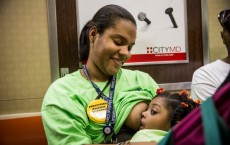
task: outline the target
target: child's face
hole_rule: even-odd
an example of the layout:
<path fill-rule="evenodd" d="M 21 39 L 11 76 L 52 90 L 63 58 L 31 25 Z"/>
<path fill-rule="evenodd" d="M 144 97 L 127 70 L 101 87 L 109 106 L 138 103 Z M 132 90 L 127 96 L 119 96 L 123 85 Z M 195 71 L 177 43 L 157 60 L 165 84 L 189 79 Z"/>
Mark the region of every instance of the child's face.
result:
<path fill-rule="evenodd" d="M 141 125 L 140 129 L 155 129 L 167 131 L 170 129 L 170 123 L 169 110 L 166 109 L 165 104 L 165 99 L 160 97 L 155 97 L 150 103 L 148 109 L 144 112 L 142 113 L 142 117 L 141 121 L 142 125 Z"/>

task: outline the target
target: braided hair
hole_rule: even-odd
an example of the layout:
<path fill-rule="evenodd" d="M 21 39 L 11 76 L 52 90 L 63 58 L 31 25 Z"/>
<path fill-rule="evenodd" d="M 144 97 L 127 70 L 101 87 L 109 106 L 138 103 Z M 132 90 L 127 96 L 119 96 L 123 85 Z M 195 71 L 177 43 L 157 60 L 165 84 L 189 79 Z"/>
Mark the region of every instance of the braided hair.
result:
<path fill-rule="evenodd" d="M 166 91 L 162 91 L 159 93 L 157 93 L 156 97 L 160 97 L 165 99 L 165 106 L 168 111 L 169 111 L 169 115 L 171 119 L 171 127 L 172 127 L 178 123 L 180 121 L 193 110 L 200 105 L 200 101 L 199 100 L 195 101 L 190 97 L 189 98 L 189 93 L 185 90 L 180 91 L 182 92 L 176 93 L 170 94 L 170 93 Z"/>

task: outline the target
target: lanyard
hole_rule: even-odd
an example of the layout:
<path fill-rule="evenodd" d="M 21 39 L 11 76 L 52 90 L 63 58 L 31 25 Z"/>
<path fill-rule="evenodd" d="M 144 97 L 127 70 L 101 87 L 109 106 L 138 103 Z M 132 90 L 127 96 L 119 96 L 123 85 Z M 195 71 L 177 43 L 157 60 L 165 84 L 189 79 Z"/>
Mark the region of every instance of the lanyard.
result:
<path fill-rule="evenodd" d="M 116 119 L 116 115 L 113 106 L 113 100 L 115 88 L 116 81 L 116 77 L 115 75 L 111 78 L 101 92 L 100 88 L 90 79 L 90 78 L 85 65 L 84 64 L 83 69 L 84 73 L 86 76 L 90 81 L 93 86 L 98 94 L 99 95 L 95 98 L 98 99 L 101 97 L 106 101 L 107 101 L 108 105 L 106 113 L 106 125 L 103 129 L 103 132 L 105 136 L 105 138 L 104 142 L 107 143 L 109 142 L 107 137 L 112 135 L 111 143 L 112 141 L 113 143 L 115 139 L 116 141 L 116 137 L 114 133 L 114 127 Z M 109 97 L 103 94 L 103 92 L 107 87 L 111 82 L 110 88 Z"/>
<path fill-rule="evenodd" d="M 111 83 L 112 79 L 109 80 L 106 85 L 101 92 L 100 88 L 90 79 L 90 78 L 87 70 L 84 64 L 83 69 L 84 73 L 86 76 L 90 81 L 93 86 L 98 94 L 98 96 L 94 99 L 99 99 L 101 97 L 106 101 L 108 102 L 108 100 L 107 96 L 104 95 L 103 92 L 108 86 L 108 85 Z"/>

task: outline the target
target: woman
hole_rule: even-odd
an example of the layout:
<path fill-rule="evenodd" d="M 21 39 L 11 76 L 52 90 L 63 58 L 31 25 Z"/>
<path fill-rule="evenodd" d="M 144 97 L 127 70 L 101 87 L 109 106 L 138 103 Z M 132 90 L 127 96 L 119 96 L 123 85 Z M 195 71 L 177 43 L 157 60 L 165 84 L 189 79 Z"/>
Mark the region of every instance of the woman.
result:
<path fill-rule="evenodd" d="M 191 97 L 196 99 L 197 98 L 203 101 L 212 96 L 216 91 L 227 76 L 230 69 L 230 10 L 229 8 L 220 12 L 218 16 L 218 19 L 223 29 L 222 30 L 220 34 L 223 41 L 223 43 L 226 47 L 227 51 L 227 55 L 225 58 L 219 59 L 211 63 L 205 65 L 195 71 L 193 75 L 191 89 Z"/>
<path fill-rule="evenodd" d="M 131 57 L 131 49 L 135 43 L 136 35 L 136 22 L 132 15 L 125 9 L 117 5 L 106 5 L 97 11 L 93 17 L 82 29 L 80 37 L 80 50 L 81 55 L 80 60 L 86 62 L 84 68 L 57 80 L 50 86 L 44 98 L 41 113 L 47 138 L 49 144 L 83 144 L 116 142 L 122 134 L 120 131 L 123 125 L 133 130 L 137 130 L 140 126 L 141 113 L 148 107 L 145 102 L 149 102 L 155 95 L 156 90 L 158 86 L 154 80 L 147 74 L 143 72 L 127 70 L 120 67 Z"/>

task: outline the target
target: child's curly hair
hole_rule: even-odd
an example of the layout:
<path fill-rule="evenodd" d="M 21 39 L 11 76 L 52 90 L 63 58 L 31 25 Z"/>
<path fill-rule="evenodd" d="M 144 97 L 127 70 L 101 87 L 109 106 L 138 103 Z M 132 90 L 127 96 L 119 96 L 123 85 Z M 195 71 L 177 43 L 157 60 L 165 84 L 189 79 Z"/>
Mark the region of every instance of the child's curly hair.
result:
<path fill-rule="evenodd" d="M 169 110 L 169 114 L 171 119 L 171 127 L 172 127 L 178 123 L 180 121 L 193 110 L 200 105 L 200 101 L 199 100 L 195 101 L 190 97 L 188 91 L 184 90 L 183 90 L 178 93 L 174 93 L 172 94 L 166 91 L 163 91 L 165 90 L 161 88 L 159 89 L 158 89 L 156 97 L 160 97 L 165 99 L 166 106 L 164 107 Z"/>

